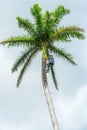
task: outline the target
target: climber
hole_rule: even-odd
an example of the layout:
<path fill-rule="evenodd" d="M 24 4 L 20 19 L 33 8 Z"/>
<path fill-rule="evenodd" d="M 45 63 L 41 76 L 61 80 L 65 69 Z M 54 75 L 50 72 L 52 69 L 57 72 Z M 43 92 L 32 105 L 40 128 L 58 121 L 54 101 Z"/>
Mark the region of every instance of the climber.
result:
<path fill-rule="evenodd" d="M 47 70 L 45 71 L 49 72 L 50 68 L 54 65 L 54 59 L 52 55 L 49 55 L 48 60 L 47 66 Z"/>

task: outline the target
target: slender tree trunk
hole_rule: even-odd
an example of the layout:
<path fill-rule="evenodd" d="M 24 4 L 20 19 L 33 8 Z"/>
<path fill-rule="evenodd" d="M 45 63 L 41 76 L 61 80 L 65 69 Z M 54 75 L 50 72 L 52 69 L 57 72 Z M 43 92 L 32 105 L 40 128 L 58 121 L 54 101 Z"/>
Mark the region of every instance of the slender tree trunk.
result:
<path fill-rule="evenodd" d="M 48 86 L 47 80 L 46 67 L 46 60 L 44 59 L 42 59 L 42 79 L 43 87 L 46 99 L 49 110 L 50 115 L 52 122 L 52 123 L 54 130 L 59 130 L 59 127 L 56 116 L 53 105 L 51 98 L 50 93 Z"/>

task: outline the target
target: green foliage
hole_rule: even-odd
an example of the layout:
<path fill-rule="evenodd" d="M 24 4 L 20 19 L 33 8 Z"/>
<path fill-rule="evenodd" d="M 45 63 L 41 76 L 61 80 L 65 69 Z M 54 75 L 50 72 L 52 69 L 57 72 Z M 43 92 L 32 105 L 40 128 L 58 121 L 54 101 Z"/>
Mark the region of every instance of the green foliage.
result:
<path fill-rule="evenodd" d="M 65 26 L 61 27 L 57 30 L 56 30 L 54 34 L 53 33 L 49 40 L 56 41 L 63 41 L 61 42 L 71 41 L 71 38 L 84 39 L 85 38 L 83 34 L 80 32 L 84 32 L 85 31 L 81 28 L 75 26 L 63 27 Z"/>
<path fill-rule="evenodd" d="M 58 26 L 62 18 L 66 15 L 70 13 L 70 10 L 65 8 L 63 5 L 59 5 L 51 14 L 51 19 L 54 24 L 55 27 L 57 27 L 57 24 Z"/>
<path fill-rule="evenodd" d="M 35 35 L 36 34 L 34 26 L 34 24 L 33 24 L 28 20 L 30 19 L 25 19 L 18 17 L 16 18 L 18 21 L 19 28 L 22 28 L 26 31 L 31 35 Z"/>
<path fill-rule="evenodd" d="M 43 16 L 41 11 L 43 10 L 38 6 L 40 5 L 36 4 L 31 8 L 31 13 L 33 16 L 35 20 L 36 33 L 37 33 L 39 37 L 41 37 L 43 33 Z"/>
<path fill-rule="evenodd" d="M 35 41 L 34 37 L 21 36 L 17 36 L 15 37 L 11 37 L 6 40 L 1 42 L 0 44 L 5 45 L 6 43 L 9 47 L 12 46 L 10 47 L 19 46 L 33 46 L 34 45 L 36 41 Z"/>
<path fill-rule="evenodd" d="M 17 59 L 12 68 L 12 72 L 15 72 L 21 66 L 23 66 L 19 75 L 17 83 L 17 85 L 18 87 L 20 83 L 25 72 L 30 64 L 32 60 L 39 51 L 42 51 L 42 59 L 45 58 L 43 59 L 47 58 L 50 52 L 57 57 L 60 57 L 67 60 L 70 63 L 74 65 L 76 65 L 76 64 L 73 59 L 72 56 L 63 49 L 59 48 L 53 45 L 61 41 L 62 42 L 71 42 L 73 38 L 82 39 L 84 39 L 85 38 L 83 29 L 76 26 L 67 26 L 69 27 L 64 26 L 60 26 L 60 23 L 63 17 L 71 12 L 70 11 L 70 10 L 65 8 L 63 5 L 59 5 L 54 11 L 49 12 L 48 10 L 43 14 L 42 15 L 42 10 L 37 3 L 31 8 L 31 15 L 32 15 L 34 19 L 32 22 L 28 19 L 24 19 L 20 17 L 18 17 L 16 18 L 18 22 L 19 28 L 23 28 L 26 32 L 27 30 L 27 34 L 28 35 L 11 37 L 4 41 L 0 42 L 1 45 L 8 45 L 9 47 L 22 46 L 25 48 L 26 46 L 26 49 L 18 59 Z M 55 69 L 51 68 L 51 72 L 54 83 L 56 88 L 57 88 L 57 82 L 54 70 Z M 45 52 L 44 50 L 43 48 L 45 48 Z"/>
<path fill-rule="evenodd" d="M 22 55 L 18 58 L 17 59 L 15 63 L 13 64 L 12 71 L 13 72 L 17 71 L 20 66 L 24 63 L 25 63 L 25 62 L 27 59 L 35 49 L 35 47 L 29 47 L 31 48 L 27 49 L 23 52 L 22 51 Z"/>
<path fill-rule="evenodd" d="M 38 49 L 40 48 L 35 48 L 32 52 L 28 57 L 21 70 L 17 81 L 17 87 L 19 87 L 19 86 L 24 74 L 29 66 L 33 58 L 36 56 L 37 52 L 41 51 Z"/>
<path fill-rule="evenodd" d="M 50 51 L 54 53 L 57 57 L 60 57 L 67 60 L 68 62 L 74 65 L 76 65 L 76 64 L 73 59 L 72 55 L 66 52 L 65 50 L 61 48 L 57 48 L 56 46 L 52 45 L 50 45 Z"/>
<path fill-rule="evenodd" d="M 52 25 L 50 21 L 50 16 L 49 11 L 46 11 L 44 17 L 44 39 L 48 40 L 46 39 L 48 39 L 50 35 L 48 35 L 52 32 L 52 28 L 51 25 Z"/>
<path fill-rule="evenodd" d="M 55 32 L 57 28 L 57 27 L 59 24 L 64 15 L 71 13 L 70 12 L 70 10 L 63 8 L 65 7 L 61 5 L 59 6 L 52 12 L 46 11 L 44 17 L 45 29 L 45 33 L 44 33 L 46 37 L 46 34 L 48 38 L 49 34 L 51 34 Z"/>

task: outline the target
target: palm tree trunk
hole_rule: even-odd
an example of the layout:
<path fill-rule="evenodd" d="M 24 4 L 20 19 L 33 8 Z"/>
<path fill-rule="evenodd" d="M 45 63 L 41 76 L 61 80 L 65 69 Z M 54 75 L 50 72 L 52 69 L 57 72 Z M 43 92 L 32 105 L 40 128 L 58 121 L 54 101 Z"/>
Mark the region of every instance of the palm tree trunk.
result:
<path fill-rule="evenodd" d="M 53 105 L 51 98 L 50 93 L 48 86 L 47 80 L 46 67 L 46 60 L 44 59 L 42 59 L 42 80 L 44 92 L 46 99 L 49 110 L 50 115 L 52 122 L 52 123 L 54 130 L 59 130 L 59 127 L 56 116 Z"/>

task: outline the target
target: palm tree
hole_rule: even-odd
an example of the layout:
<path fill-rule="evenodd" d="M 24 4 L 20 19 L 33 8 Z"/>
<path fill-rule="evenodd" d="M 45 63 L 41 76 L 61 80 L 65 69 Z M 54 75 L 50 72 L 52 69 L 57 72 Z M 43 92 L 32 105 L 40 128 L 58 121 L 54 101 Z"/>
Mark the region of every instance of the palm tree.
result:
<path fill-rule="evenodd" d="M 17 86 L 18 88 L 22 80 L 24 74 L 27 69 L 35 56 L 39 53 L 37 52 L 42 52 L 42 82 L 45 95 L 51 118 L 53 127 L 54 127 L 54 130 L 59 130 L 59 128 L 56 116 L 50 94 L 49 87 L 48 89 L 47 76 L 46 70 L 47 60 L 50 53 L 51 53 L 55 56 L 59 58 L 59 57 L 65 59 L 70 63 L 74 65 L 76 65 L 76 64 L 73 59 L 73 57 L 62 48 L 60 48 L 57 46 L 59 42 L 71 42 L 72 40 L 72 38 L 83 39 L 85 38 L 83 33 L 84 31 L 83 29 L 76 26 L 60 26 L 61 19 L 66 15 L 70 13 L 70 10 L 65 8 L 63 5 L 59 5 L 55 10 L 51 12 L 47 11 L 43 14 L 42 15 L 42 10 L 39 6 L 38 4 L 34 4 L 30 11 L 34 21 L 30 21 L 29 19 L 24 19 L 20 17 L 18 17 L 16 18 L 18 22 L 19 27 L 25 29 L 23 30 L 27 31 L 27 35 L 12 37 L 11 37 L 4 41 L 0 42 L 0 44 L 5 45 L 6 43 L 9 47 L 22 46 L 24 47 L 24 51 L 22 54 L 16 61 L 13 65 L 12 68 L 12 72 L 13 72 L 17 71 L 20 66 L 22 65 L 22 68 L 19 75 L 17 82 Z M 55 68 L 51 67 L 51 73 L 55 87 L 58 89 L 58 86 L 54 69 Z"/>

